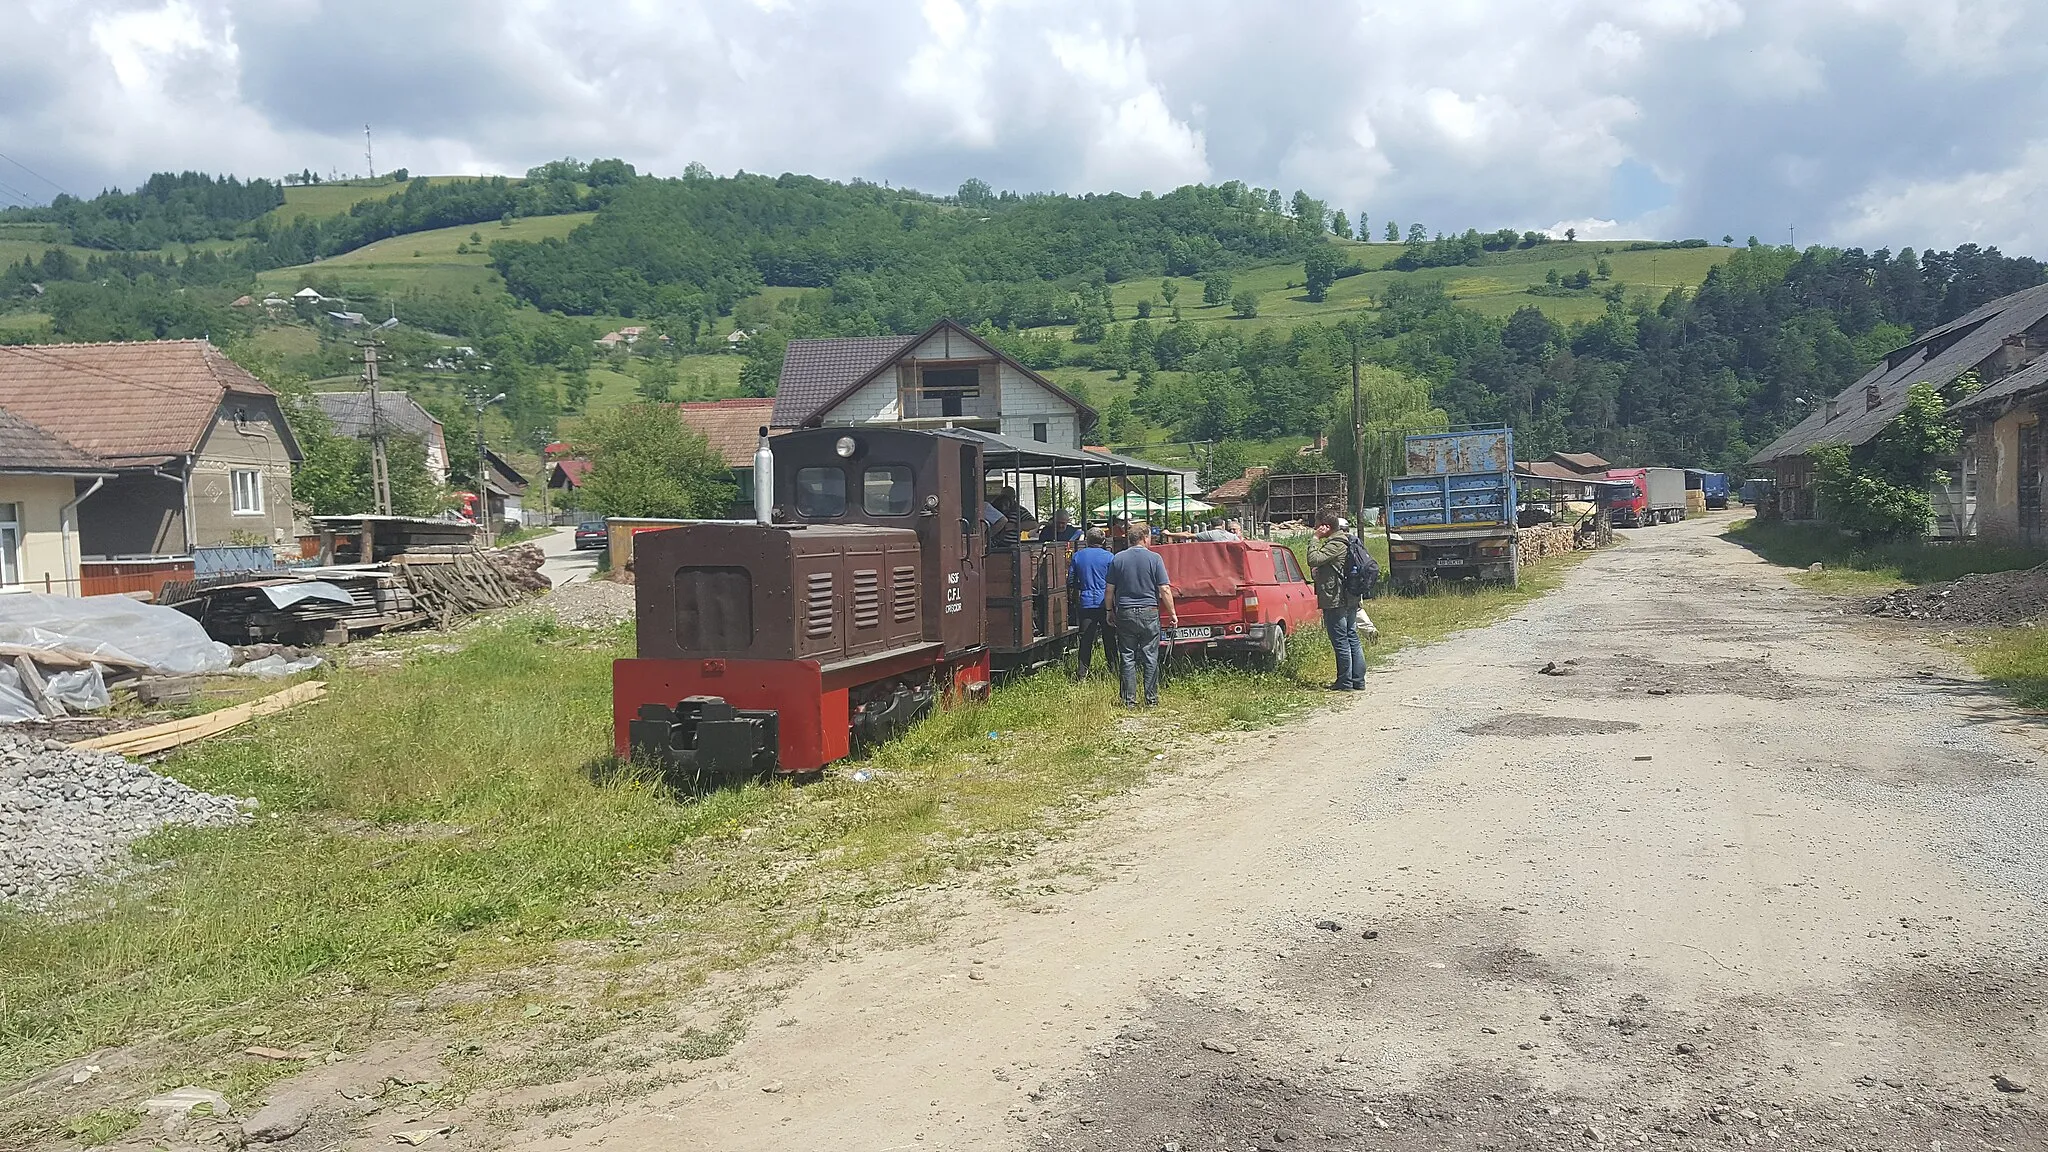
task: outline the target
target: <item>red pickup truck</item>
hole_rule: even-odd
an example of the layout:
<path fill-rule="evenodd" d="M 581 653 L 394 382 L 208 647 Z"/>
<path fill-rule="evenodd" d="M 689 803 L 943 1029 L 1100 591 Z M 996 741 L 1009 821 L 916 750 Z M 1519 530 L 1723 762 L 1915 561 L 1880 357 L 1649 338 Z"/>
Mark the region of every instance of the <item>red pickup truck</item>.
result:
<path fill-rule="evenodd" d="M 1321 620 L 1313 588 L 1290 549 L 1263 540 L 1165 543 L 1155 547 L 1166 567 L 1179 618 L 1177 627 L 1166 629 L 1161 648 L 1182 651 L 1206 651 L 1246 656 L 1262 666 L 1277 666 L 1285 657 L 1288 638 L 1304 625 Z"/>

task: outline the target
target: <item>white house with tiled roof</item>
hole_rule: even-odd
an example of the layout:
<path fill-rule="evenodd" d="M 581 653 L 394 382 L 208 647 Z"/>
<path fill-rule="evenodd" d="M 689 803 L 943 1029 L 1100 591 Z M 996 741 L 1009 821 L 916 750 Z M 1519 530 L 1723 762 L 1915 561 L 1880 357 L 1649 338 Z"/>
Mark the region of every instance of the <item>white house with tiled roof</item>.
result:
<path fill-rule="evenodd" d="M 924 427 L 970 427 L 1022 441 L 1036 441 L 1076 450 L 1083 445 L 1083 432 L 1095 419 L 1093 409 L 953 321 L 942 321 L 918 335 L 790 341 L 773 408 L 773 425 L 784 428 L 835 425 L 891 424 Z"/>

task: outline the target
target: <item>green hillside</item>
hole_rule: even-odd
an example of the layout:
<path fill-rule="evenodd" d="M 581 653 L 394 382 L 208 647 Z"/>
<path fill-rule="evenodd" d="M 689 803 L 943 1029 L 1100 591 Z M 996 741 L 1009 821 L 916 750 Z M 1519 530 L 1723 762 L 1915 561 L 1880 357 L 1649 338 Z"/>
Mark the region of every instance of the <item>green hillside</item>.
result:
<path fill-rule="evenodd" d="M 289 293 L 309 283 L 328 283 L 345 296 L 484 291 L 502 293 L 502 280 L 490 266 L 488 244 L 500 240 L 532 240 L 564 236 L 596 215 L 587 212 L 420 231 L 382 240 L 324 260 L 260 273 L 255 280 L 263 290 Z"/>
<path fill-rule="evenodd" d="M 405 190 L 407 183 L 386 179 L 373 181 L 347 181 L 309 185 L 290 185 L 283 189 L 284 204 L 270 211 L 265 219 L 273 223 L 284 223 L 300 216 L 321 217 L 345 214 L 357 204 L 372 200 L 387 199 Z M 445 184 L 466 178 L 449 176 L 427 177 L 430 186 Z"/>

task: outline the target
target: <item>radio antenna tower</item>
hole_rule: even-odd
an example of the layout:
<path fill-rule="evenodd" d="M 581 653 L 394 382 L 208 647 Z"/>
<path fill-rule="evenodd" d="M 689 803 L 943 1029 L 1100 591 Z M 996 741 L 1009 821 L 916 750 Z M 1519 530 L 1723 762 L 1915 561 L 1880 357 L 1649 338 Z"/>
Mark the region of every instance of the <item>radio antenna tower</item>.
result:
<path fill-rule="evenodd" d="M 365 138 L 365 159 L 367 172 L 370 179 L 376 178 L 371 141 L 371 126 L 366 123 L 364 132 Z"/>

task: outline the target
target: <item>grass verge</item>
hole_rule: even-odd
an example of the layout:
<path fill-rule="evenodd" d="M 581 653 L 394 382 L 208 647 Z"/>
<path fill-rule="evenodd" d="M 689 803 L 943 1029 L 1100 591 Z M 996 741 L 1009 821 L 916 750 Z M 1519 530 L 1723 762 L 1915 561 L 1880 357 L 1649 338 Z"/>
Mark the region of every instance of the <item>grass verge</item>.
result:
<path fill-rule="evenodd" d="M 1155 713 L 1121 714 L 1110 682 L 1042 674 L 1007 685 L 988 703 L 939 712 L 862 761 L 809 786 L 755 785 L 687 802 L 609 763 L 609 664 L 630 648 L 629 631 L 569 631 L 537 617 L 483 627 L 458 651 L 421 650 L 400 668 L 374 673 L 335 669 L 323 703 L 264 720 L 174 755 L 162 770 L 196 787 L 258 798 L 258 818 L 242 828 L 162 831 L 137 847 L 142 869 L 50 917 L 0 911 L 0 1085 L 14 1084 L 91 1050 L 128 1045 L 133 1066 L 67 1095 L 0 1096 L 0 1146 L 19 1147 L 107 1134 L 145 1092 L 184 1083 L 212 1086 L 240 1105 L 295 1068 L 241 1055 L 250 1042 L 313 1053 L 352 1051 L 394 1031 L 497 1035 L 507 1043 L 456 1047 L 458 1084 L 548 1083 L 607 1068 L 632 1070 L 606 1034 L 639 1020 L 698 1058 L 730 1047 L 737 1023 L 689 1017 L 690 991 L 804 940 L 831 943 L 919 886 L 952 884 L 1031 849 L 1170 761 L 1172 748 L 1220 733 L 1284 722 L 1318 703 L 1334 671 L 1328 646 L 1305 635 L 1276 675 L 1213 666 L 1177 675 Z M 1383 653 L 1487 621 L 1558 584 L 1569 562 L 1532 567 L 1522 589 L 1375 601 Z"/>
<path fill-rule="evenodd" d="M 1966 646 L 1965 653 L 1977 673 L 2007 691 L 2023 707 L 2048 711 L 2048 630 L 2040 627 L 2023 627 L 1978 635 Z"/>
<path fill-rule="evenodd" d="M 1881 593 L 1903 585 L 1946 582 L 1968 574 L 2011 570 L 2035 566 L 2048 559 L 2048 553 L 1983 541 L 1947 542 L 1919 540 L 1870 545 L 1824 525 L 1781 523 L 1752 519 L 1733 523 L 1722 537 L 1747 548 L 1771 564 L 1804 569 L 1821 563 L 1822 571 L 1802 573 L 1794 579 L 1816 591 L 1844 595 Z"/>

